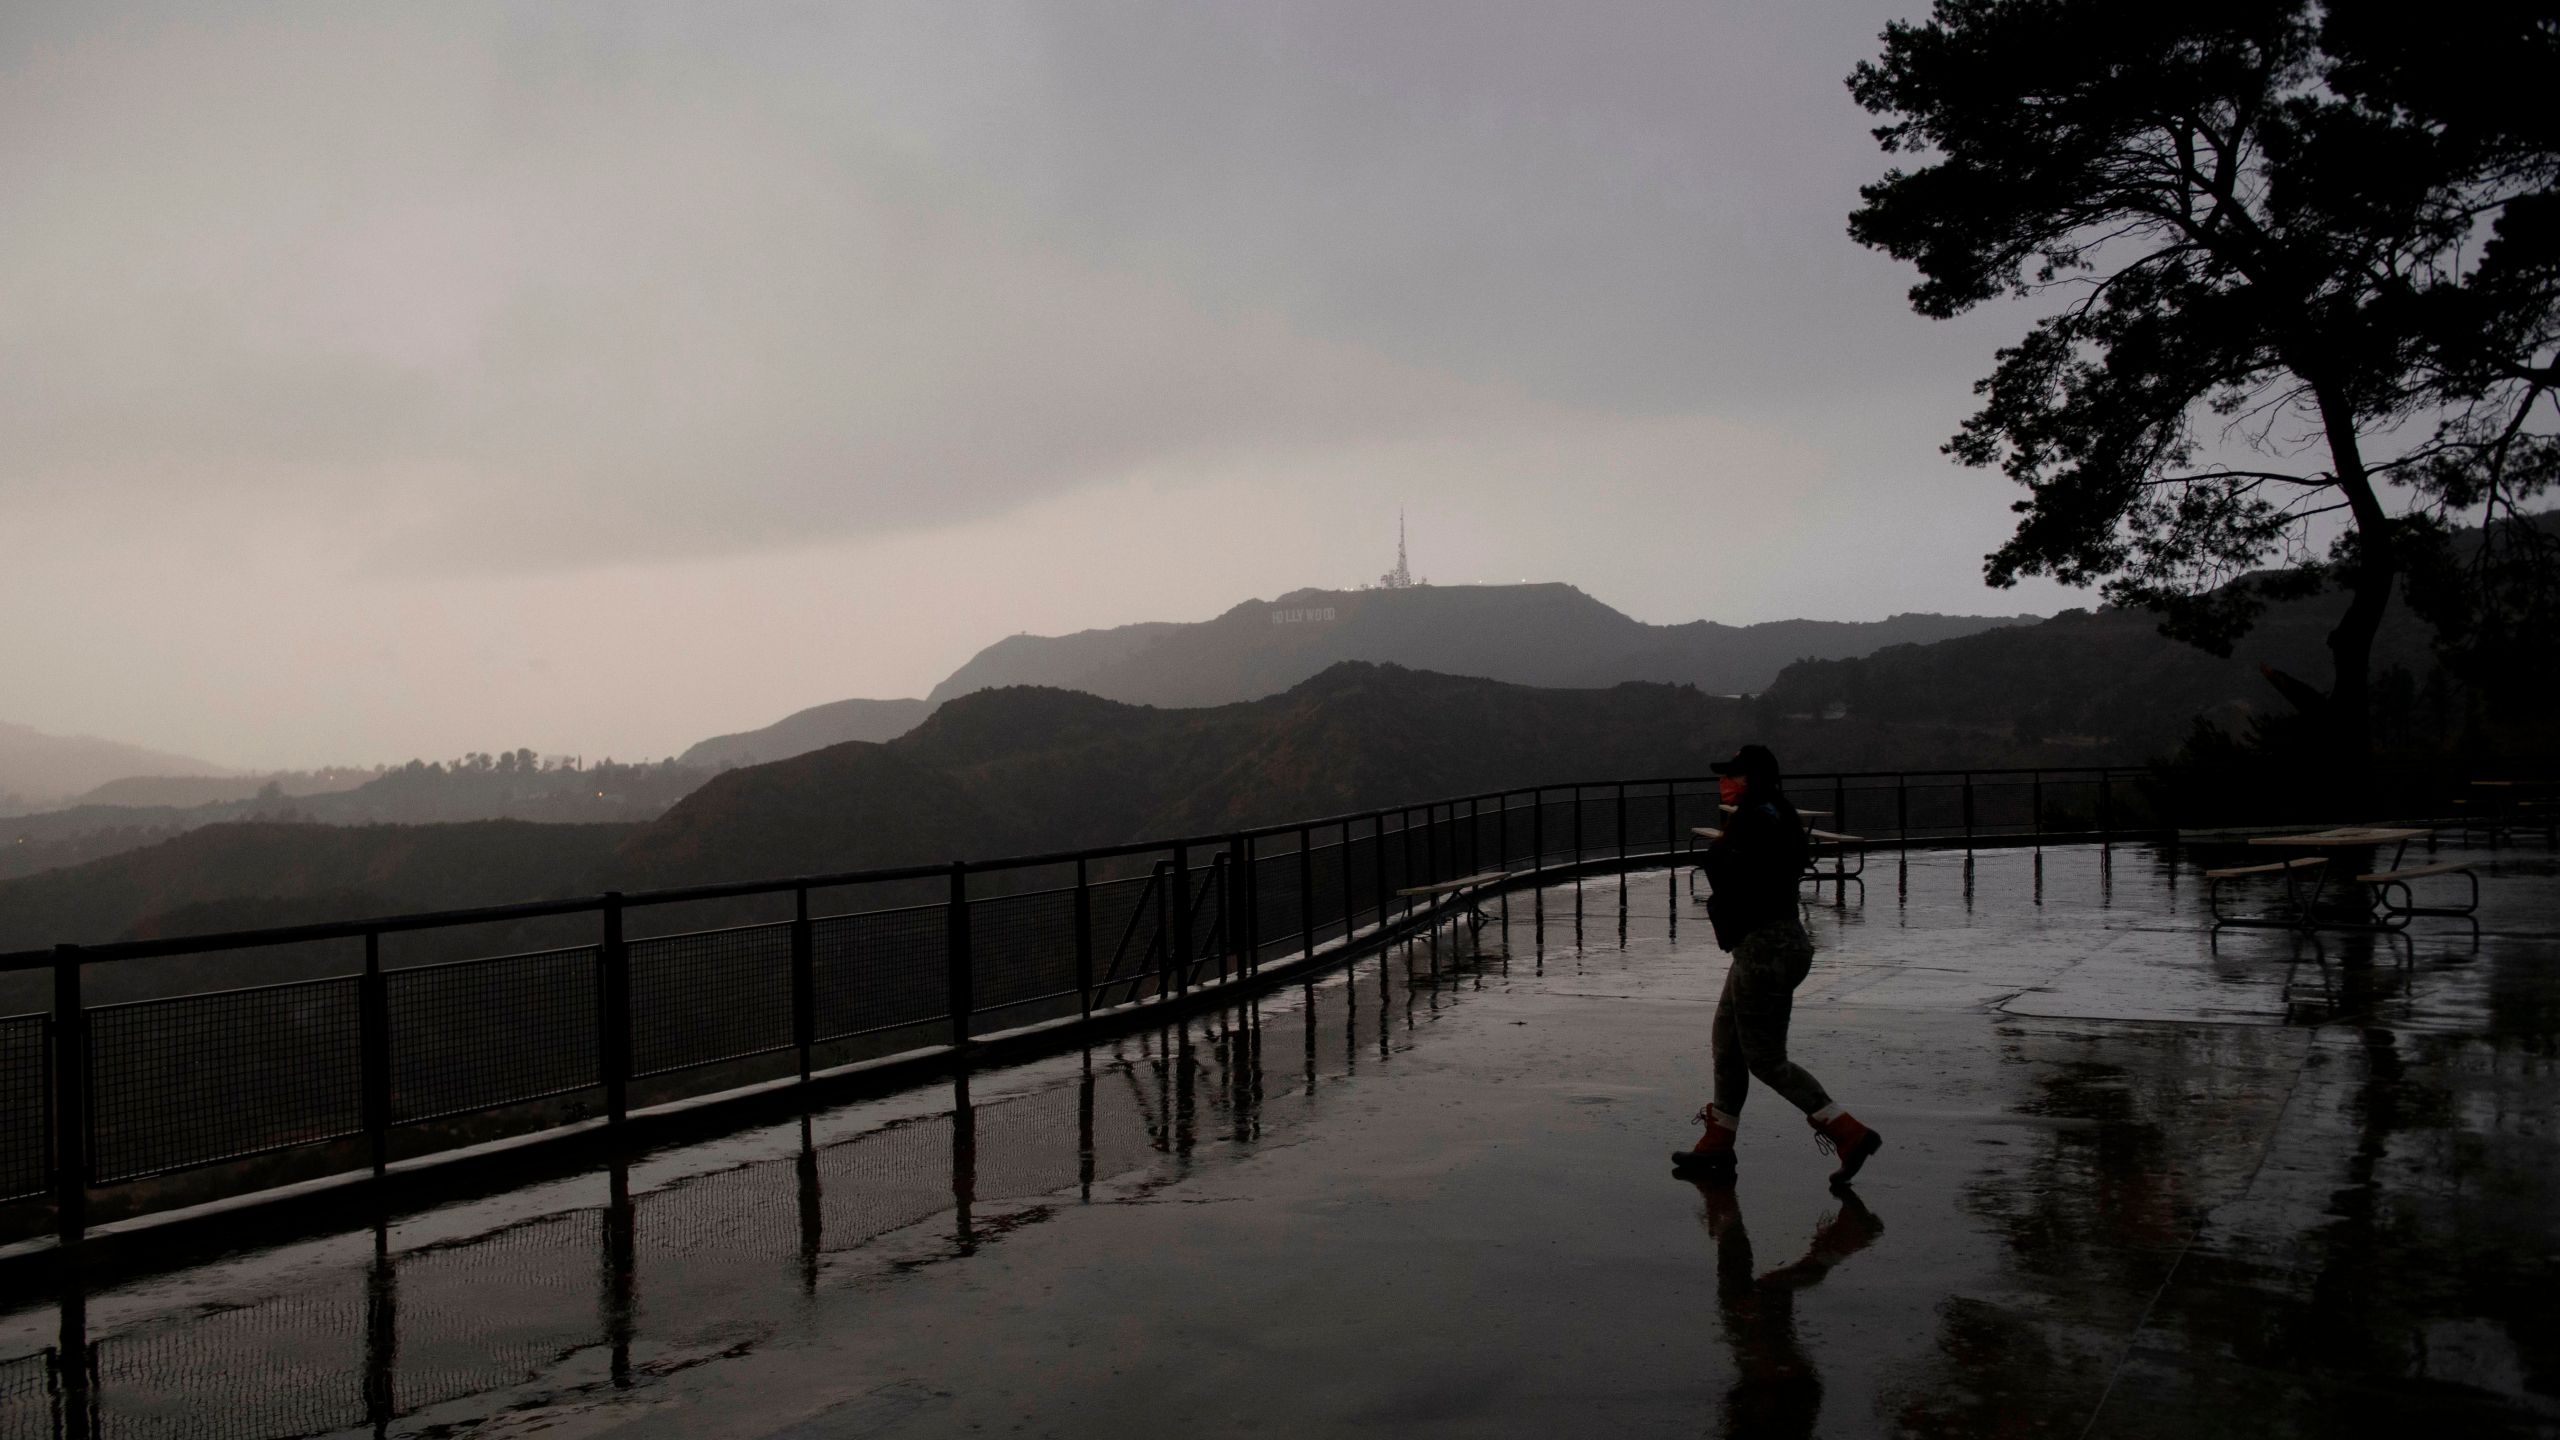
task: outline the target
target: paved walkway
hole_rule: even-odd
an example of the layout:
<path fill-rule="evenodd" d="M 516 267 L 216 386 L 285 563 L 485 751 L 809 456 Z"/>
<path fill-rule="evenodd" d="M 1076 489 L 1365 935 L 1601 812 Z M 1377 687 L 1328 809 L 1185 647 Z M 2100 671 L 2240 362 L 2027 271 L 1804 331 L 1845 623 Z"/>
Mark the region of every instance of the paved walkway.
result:
<path fill-rule="evenodd" d="M 1889 1140 L 1851 1202 L 1830 1194 L 1803 1123 L 1765 1092 L 1746 1110 L 1740 1183 L 1722 1195 L 1671 1179 L 1662 1152 L 1689 1138 L 1722 958 L 1672 875 L 1511 897 L 1508 928 L 1360 962 L 1351 975 L 1121 1045 L 634 1161 L 628 1168 L 114 1288 L 85 1300 L 108 1433 L 270 1436 L 336 1431 L 548 1437 L 1157 1434 L 2332 1435 L 2400 1426 L 2474 1435 L 2560 1434 L 2560 1086 L 2560 868 L 2538 848 L 2502 856 L 2484 881 L 2486 936 L 2423 928 L 2413 948 L 2364 938 L 2202 935 L 2200 882 L 2140 850 L 2067 850 L 1961 856 L 1883 857 L 1847 906 L 1815 912 L 1821 955 L 1799 998 L 1796 1055 Z M 59 1321 L 50 1302 L 0 1316 L 0 1437 L 46 1433 L 41 1354 Z"/>

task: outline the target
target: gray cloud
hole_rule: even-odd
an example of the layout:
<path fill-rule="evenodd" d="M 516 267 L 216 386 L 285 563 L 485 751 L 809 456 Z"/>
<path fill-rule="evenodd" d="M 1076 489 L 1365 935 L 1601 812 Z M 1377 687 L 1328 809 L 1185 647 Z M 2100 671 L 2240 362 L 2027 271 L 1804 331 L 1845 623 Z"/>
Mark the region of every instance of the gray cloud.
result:
<path fill-rule="evenodd" d="M 52 579 L 196 553 L 270 556 L 239 597 L 157 597 L 214 609 L 208 646 L 251 645 L 277 612 L 315 604 L 347 616 L 338 646 L 414 621 L 384 586 L 437 584 L 454 615 L 494 613 L 501 579 L 838 548 L 846 554 L 936 533 L 984 552 L 1030 538 L 1094 557 L 1226 546 L 1209 570 L 1100 615 L 979 571 L 923 566 L 902 625 L 940 627 L 889 662 L 849 664 L 810 696 L 914 688 L 1001 630 L 1197 613 L 1263 588 L 1369 572 L 1307 573 L 1325 521 L 1430 506 L 1450 578 L 1569 578 L 1655 619 L 2019 606 L 1976 590 L 1973 569 L 2004 523 L 1998 483 L 1953 475 L 1935 452 L 2007 318 L 1931 327 L 1901 310 L 1904 276 L 1841 235 L 1856 184 L 1880 165 L 1838 81 L 1896 6 L 1343 2 L 1278 5 L 581 5 L 14 7 L 0 37 L 0 519 L 48 547 L 0 590 L 23 613 Z M 47 699 L 6 717 L 236 750 L 256 699 L 232 696 L 218 721 L 120 722 L 137 683 L 88 668 L 149 625 L 150 593 L 71 634 L 0 642 Z M 1122 500 L 1136 484 L 1188 514 L 1216 486 L 1245 523 L 1150 534 Z M 1642 525 L 1673 515 L 1763 548 L 1709 569 Z M 371 711 L 329 753 L 343 759 L 411 744 Z M 326 687 L 318 664 L 262 671 L 260 695 Z M 706 632 L 782 621 L 704 600 Z M 446 708 L 534 705 L 464 688 Z"/>

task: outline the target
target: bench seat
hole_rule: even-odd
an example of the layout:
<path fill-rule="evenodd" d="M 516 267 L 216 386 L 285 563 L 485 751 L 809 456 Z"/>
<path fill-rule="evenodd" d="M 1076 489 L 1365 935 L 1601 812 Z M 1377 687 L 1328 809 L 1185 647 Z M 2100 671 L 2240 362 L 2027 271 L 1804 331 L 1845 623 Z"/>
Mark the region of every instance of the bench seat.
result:
<path fill-rule="evenodd" d="M 2283 861 L 2256 865 L 2224 868 L 2205 871 L 2205 878 L 2212 880 L 2294 871 L 2324 866 L 2328 864 L 2328 857 L 2303 857 Z"/>
<path fill-rule="evenodd" d="M 1510 872 L 1496 870 L 1433 884 L 1399 889 L 1396 893 L 1400 898 L 1414 898 L 1433 897 L 1477 888 L 1508 879 Z"/>
<path fill-rule="evenodd" d="M 2354 877 L 2358 884 L 2381 884 L 2405 882 L 2412 879 L 2454 873 L 2469 873 L 2472 863 L 2465 861 L 2445 861 L 2391 871 L 2363 874 Z"/>

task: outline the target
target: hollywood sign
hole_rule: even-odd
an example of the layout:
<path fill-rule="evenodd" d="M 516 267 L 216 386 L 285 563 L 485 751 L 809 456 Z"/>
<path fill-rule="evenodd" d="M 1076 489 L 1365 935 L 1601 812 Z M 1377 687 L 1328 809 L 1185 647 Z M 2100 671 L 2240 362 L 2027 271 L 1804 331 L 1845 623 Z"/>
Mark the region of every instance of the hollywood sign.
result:
<path fill-rule="evenodd" d="M 1276 609 L 1271 612 L 1272 622 L 1275 626 L 1280 625 L 1329 622 L 1337 619 L 1337 607 L 1327 607 Z"/>

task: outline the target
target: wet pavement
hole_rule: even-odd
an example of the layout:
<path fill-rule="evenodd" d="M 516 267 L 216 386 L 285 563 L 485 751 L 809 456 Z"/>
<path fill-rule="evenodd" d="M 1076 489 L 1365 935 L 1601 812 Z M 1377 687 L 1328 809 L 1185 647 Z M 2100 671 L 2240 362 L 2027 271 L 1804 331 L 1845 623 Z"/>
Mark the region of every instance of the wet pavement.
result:
<path fill-rule="evenodd" d="M 499 1196 L 60 1297 L 10 1297 L 0 1318 L 0 1437 L 57 1433 L 66 1318 L 89 1346 L 88 1384 L 102 1435 L 710 1436 L 1303 1434 L 2560 1435 L 2560 866 L 2540 847 L 2482 856 L 2484 932 L 2424 921 L 2413 939 L 2204 932 L 2196 869 L 2123 848 L 1880 858 L 1846 904 L 1812 910 L 1820 955 L 1799 995 L 1793 1052 L 1888 1141 L 1851 1198 L 1832 1194 L 1804 1123 L 1765 1091 L 1745 1111 L 1739 1183 L 1714 1191 L 1672 1178 L 1663 1152 L 1692 1137 L 1722 960 L 1678 877 L 1657 872 L 1512 895 L 1479 937 L 1403 946 L 1322 981 L 1115 1043 Z"/>

